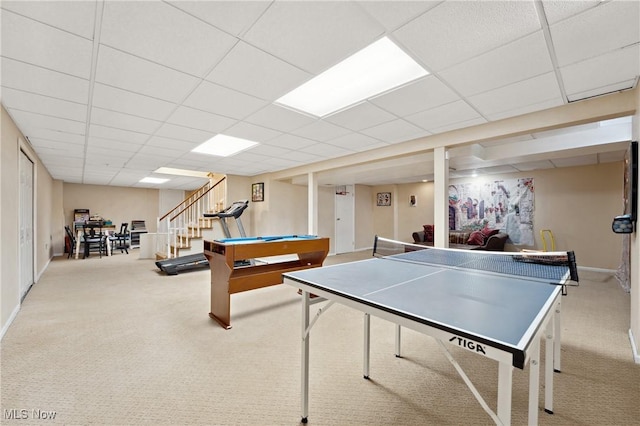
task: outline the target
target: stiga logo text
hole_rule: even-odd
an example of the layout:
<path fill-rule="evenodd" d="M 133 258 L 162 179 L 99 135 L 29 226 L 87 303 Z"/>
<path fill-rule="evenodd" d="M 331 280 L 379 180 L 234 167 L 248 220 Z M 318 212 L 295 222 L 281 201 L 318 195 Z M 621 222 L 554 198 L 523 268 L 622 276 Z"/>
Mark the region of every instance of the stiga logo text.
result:
<path fill-rule="evenodd" d="M 469 350 L 474 351 L 478 353 L 486 354 L 484 347 L 480 344 L 471 340 L 466 339 L 458 336 L 452 336 L 448 341 L 455 344 L 457 343 L 459 347 L 460 346 Z"/>

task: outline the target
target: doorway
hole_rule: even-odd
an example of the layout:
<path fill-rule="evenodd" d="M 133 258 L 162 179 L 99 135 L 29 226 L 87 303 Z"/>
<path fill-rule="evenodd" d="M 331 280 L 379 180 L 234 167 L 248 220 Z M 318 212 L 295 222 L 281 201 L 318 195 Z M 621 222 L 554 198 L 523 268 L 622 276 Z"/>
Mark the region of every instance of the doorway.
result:
<path fill-rule="evenodd" d="M 354 196 L 353 185 L 345 185 L 341 186 L 336 186 L 335 195 L 335 204 L 336 208 L 335 213 L 336 220 L 334 244 L 336 254 L 353 252 L 355 249 L 355 241 Z"/>

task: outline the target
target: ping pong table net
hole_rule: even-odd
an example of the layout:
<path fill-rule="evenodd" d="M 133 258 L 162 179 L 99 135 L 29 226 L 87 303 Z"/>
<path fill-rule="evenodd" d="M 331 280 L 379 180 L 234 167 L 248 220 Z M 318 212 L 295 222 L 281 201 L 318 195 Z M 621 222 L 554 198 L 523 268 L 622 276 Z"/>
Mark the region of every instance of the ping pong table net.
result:
<path fill-rule="evenodd" d="M 397 241 L 376 236 L 374 241 L 373 256 L 392 260 L 429 265 L 447 268 L 470 270 L 507 276 L 516 276 L 526 279 L 564 286 L 569 285 L 578 285 L 579 280 L 574 252 L 493 252 L 489 251 L 439 248 Z"/>

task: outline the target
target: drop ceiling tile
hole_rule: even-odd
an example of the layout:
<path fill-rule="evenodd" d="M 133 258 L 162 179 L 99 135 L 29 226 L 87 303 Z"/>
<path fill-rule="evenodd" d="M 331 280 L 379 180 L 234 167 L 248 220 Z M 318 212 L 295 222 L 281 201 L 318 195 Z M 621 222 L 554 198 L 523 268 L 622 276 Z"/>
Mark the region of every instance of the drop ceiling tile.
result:
<path fill-rule="evenodd" d="M 194 142 L 198 144 L 204 142 L 214 136 L 212 133 L 196 129 L 165 123 L 156 131 L 155 135 L 173 139 Z"/>
<path fill-rule="evenodd" d="M 292 131 L 293 134 L 317 141 L 322 142 L 342 136 L 351 133 L 349 130 L 335 125 L 322 120 L 316 120 L 316 121 L 308 125 Z"/>
<path fill-rule="evenodd" d="M 99 153 L 105 155 L 113 155 L 119 158 L 131 158 L 143 145 L 138 145 L 126 144 L 126 147 L 124 142 L 109 141 L 92 137 L 87 145 L 87 153 Z"/>
<path fill-rule="evenodd" d="M 384 28 L 361 10 L 357 4 L 350 2 L 274 2 L 245 35 L 245 41 L 308 72 L 314 73 L 323 71 L 373 42 L 384 34 Z"/>
<path fill-rule="evenodd" d="M 304 147 L 312 145 L 317 143 L 316 141 L 290 134 L 282 134 L 279 136 L 269 140 L 266 144 L 280 147 L 293 150 L 300 149 Z"/>
<path fill-rule="evenodd" d="M 470 106 L 465 102 L 461 100 L 415 114 L 406 117 L 406 120 L 426 130 L 432 131 L 436 129 L 475 119 L 481 116 Z"/>
<path fill-rule="evenodd" d="M 490 114 L 485 114 L 485 117 L 490 121 L 494 121 L 525 114 L 552 108 L 554 107 L 563 105 L 565 102 L 559 94 L 557 97 L 548 100 L 518 108 L 514 108 L 512 109 Z"/>
<path fill-rule="evenodd" d="M 270 6 L 270 2 L 256 1 L 244 1 L 240 2 L 230 1 L 190 1 L 181 0 L 177 1 L 169 1 L 170 4 L 229 33 L 237 36 L 246 31 L 260 16 Z"/>
<path fill-rule="evenodd" d="M 387 144 L 371 137 L 358 133 L 352 133 L 328 141 L 329 144 L 341 147 L 356 152 L 365 151 L 386 146 Z"/>
<path fill-rule="evenodd" d="M 326 159 L 326 157 L 311 153 L 300 150 L 296 150 L 294 151 L 289 151 L 285 158 L 292 161 L 297 161 L 304 164 L 312 163 Z"/>
<path fill-rule="evenodd" d="M 2 37 L 11 39 L 12 43 L 3 43 L 2 50 L 2 55 L 16 60 L 82 78 L 89 79 L 91 66 L 92 42 L 86 39 L 15 14 L 11 12 L 4 12 L 2 16 Z"/>
<path fill-rule="evenodd" d="M 419 80 L 387 93 L 376 97 L 369 100 L 369 102 L 376 105 L 385 110 L 402 117 L 452 102 L 461 98 L 457 94 L 433 75 L 429 75 Z"/>
<path fill-rule="evenodd" d="M 480 93 L 553 71 L 553 67 L 542 31 L 537 32 L 496 49 L 449 68 L 440 72 L 440 77 L 463 96 L 469 96 Z"/>
<path fill-rule="evenodd" d="M 545 0 L 542 4 L 547 20 L 549 24 L 554 24 L 562 20 L 566 19 L 583 12 L 593 7 L 597 6 L 602 2 L 599 0 L 594 0 L 588 1 L 584 0 L 580 1 L 552 0 Z"/>
<path fill-rule="evenodd" d="M 56 141 L 34 137 L 29 137 L 30 143 L 39 151 L 41 150 L 45 151 L 49 150 L 55 152 L 59 150 L 62 151 L 72 151 L 75 153 L 74 158 L 81 158 L 84 152 L 84 145 L 77 144 L 63 141 Z"/>
<path fill-rule="evenodd" d="M 437 72 L 469 59 L 477 55 L 506 44 L 540 29 L 540 25 L 535 7 L 533 2 L 461 2 L 456 1 L 442 3 L 410 22 L 393 33 L 396 39 L 409 49 L 425 64 L 430 72 Z"/>
<path fill-rule="evenodd" d="M 554 73 L 552 72 L 477 95 L 469 97 L 467 100 L 485 116 L 502 112 L 508 111 L 551 100 L 558 99 L 561 95 L 560 90 Z"/>
<path fill-rule="evenodd" d="M 316 144 L 301 149 L 300 151 L 326 158 L 334 158 L 347 155 L 355 153 L 351 150 L 340 147 L 328 144 Z"/>
<path fill-rule="evenodd" d="M 176 104 L 136 93 L 107 85 L 96 83 L 94 85 L 93 98 L 93 106 L 109 110 L 116 111 L 144 118 L 161 121 L 166 120 L 176 107 Z"/>
<path fill-rule="evenodd" d="M 80 2 L 72 1 L 60 1 L 56 2 L 42 1 L 19 1 L 3 0 L 1 5 L 2 9 L 9 10 L 37 21 L 89 39 L 93 39 L 94 29 L 96 2 L 92 1 L 84 1 Z"/>
<path fill-rule="evenodd" d="M 148 134 L 153 134 L 160 126 L 162 122 L 134 116 L 100 108 L 94 107 L 91 113 L 91 124 L 93 124 L 125 130 L 135 131 Z"/>
<path fill-rule="evenodd" d="M 620 91 L 627 90 L 634 87 L 637 83 L 637 79 L 634 79 L 600 87 L 596 89 L 589 90 L 572 94 L 567 96 L 568 101 L 571 102 L 578 101 L 589 98 Z"/>
<path fill-rule="evenodd" d="M 425 134 L 424 130 L 402 119 L 400 119 L 389 122 L 361 131 L 361 132 L 374 138 L 389 143 L 395 143 L 413 139 Z"/>
<path fill-rule="evenodd" d="M 238 119 L 242 119 L 253 113 L 269 103 L 268 102 L 252 96 L 227 88 L 205 81 L 203 81 L 189 96 L 183 104 L 187 106 L 227 117 Z"/>
<path fill-rule="evenodd" d="M 272 145 L 262 144 L 253 147 L 250 151 L 252 154 L 256 154 L 269 157 L 284 158 L 288 156 L 291 151 L 288 149 L 279 147 Z"/>
<path fill-rule="evenodd" d="M 164 2 L 105 2 L 100 43 L 121 50 L 194 76 L 203 77 L 229 50 L 236 42 L 235 38 Z"/>
<path fill-rule="evenodd" d="M 316 119 L 309 116 L 298 113 L 292 110 L 275 105 L 270 104 L 259 111 L 247 117 L 245 121 L 282 132 L 290 132 L 294 130 L 313 123 Z"/>
<path fill-rule="evenodd" d="M 137 144 L 143 144 L 151 136 L 144 133 L 128 131 L 94 124 L 91 123 L 89 133 L 90 137 L 94 137 Z"/>
<path fill-rule="evenodd" d="M 438 5 L 442 1 L 402 1 L 395 0 L 391 1 L 358 1 L 358 4 L 369 13 L 388 30 L 394 30 L 428 10 Z"/>
<path fill-rule="evenodd" d="M 189 150 L 179 147 L 175 149 L 173 148 L 154 146 L 147 144 L 140 149 L 132 159 L 137 159 L 142 156 L 146 156 L 152 158 L 163 159 L 163 161 L 166 161 L 166 157 L 172 159 L 180 156 L 189 151 Z"/>
<path fill-rule="evenodd" d="M 239 122 L 225 130 L 224 134 L 230 136 L 241 138 L 256 142 L 263 143 L 272 139 L 282 134 L 283 133 L 270 129 L 245 122 Z"/>
<path fill-rule="evenodd" d="M 219 133 L 236 123 L 237 120 L 185 106 L 179 106 L 171 115 L 167 121 L 168 123 L 200 130 L 212 133 L 212 134 Z"/>
<path fill-rule="evenodd" d="M 365 102 L 361 103 L 325 118 L 324 120 L 349 129 L 354 131 L 358 131 L 367 128 L 375 126 L 399 118 L 394 115 L 382 109 L 371 103 Z"/>
<path fill-rule="evenodd" d="M 599 6 L 550 27 L 558 62 L 561 67 L 631 45 L 640 41 L 640 2 L 634 1 L 612 1 L 601 3 Z"/>
<path fill-rule="evenodd" d="M 101 46 L 99 51 L 96 74 L 96 82 L 102 83 L 140 94 L 175 103 L 180 103 L 197 84 L 198 79 L 189 75 L 105 46 Z"/>
<path fill-rule="evenodd" d="M 132 153 L 121 152 L 117 153 L 107 148 L 87 148 L 87 151 L 85 155 L 85 165 L 91 164 L 92 165 L 100 166 L 100 168 L 114 168 L 112 167 L 122 168 L 132 156 Z"/>
<path fill-rule="evenodd" d="M 25 136 L 29 137 L 29 130 L 39 128 L 77 134 L 84 134 L 85 130 L 85 126 L 83 122 L 54 117 L 17 110 L 12 110 L 11 115 L 16 121 L 20 129 L 24 131 L 26 130 Z"/>
<path fill-rule="evenodd" d="M 640 74 L 640 43 L 623 49 L 618 50 L 564 67 L 560 70 L 563 79 L 566 92 L 568 96 L 583 92 L 594 90 L 617 83 L 632 81 Z M 633 85 L 624 87 L 629 89 Z M 607 93 L 605 90 L 600 93 Z"/>
<path fill-rule="evenodd" d="M 2 76 L 2 87 L 12 88 L 15 89 L 84 104 L 88 103 L 89 89 L 89 85 L 87 80 L 16 61 L 4 57 L 1 58 Z"/>
<path fill-rule="evenodd" d="M 430 130 L 431 133 L 436 134 L 452 131 L 458 129 L 469 127 L 486 123 L 488 121 L 482 117 L 477 117 L 471 119 L 442 126 Z"/>
<path fill-rule="evenodd" d="M 157 136 L 152 136 L 149 140 L 145 145 L 147 147 L 156 147 L 169 149 L 186 152 L 190 151 L 200 144 L 198 142 L 194 142 L 174 139 Z"/>
<path fill-rule="evenodd" d="M 219 64 L 209 74 L 206 79 L 217 84 L 234 89 L 241 92 L 250 93 L 255 96 L 267 100 L 274 100 L 285 94 L 311 78 L 313 76 L 275 57 L 244 42 L 239 42 Z"/>
<path fill-rule="evenodd" d="M 48 129 L 37 128 L 30 132 L 28 136 L 31 141 L 34 139 L 40 139 L 44 141 L 48 141 L 70 143 L 76 145 L 85 145 L 85 138 L 84 134 L 76 134 L 72 133 L 64 132 Z"/>
<path fill-rule="evenodd" d="M 86 105 L 82 104 L 36 94 L 8 88 L 2 88 L 2 104 L 8 109 L 13 109 L 31 112 L 50 116 L 78 121 L 82 121 L 86 119 L 87 110 Z"/>

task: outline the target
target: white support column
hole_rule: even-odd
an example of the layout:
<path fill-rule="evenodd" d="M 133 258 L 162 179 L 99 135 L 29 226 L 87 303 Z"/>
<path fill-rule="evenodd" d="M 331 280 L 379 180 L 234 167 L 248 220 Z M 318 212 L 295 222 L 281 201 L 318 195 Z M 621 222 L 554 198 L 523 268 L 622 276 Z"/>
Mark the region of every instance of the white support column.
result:
<path fill-rule="evenodd" d="M 317 176 L 311 171 L 308 175 L 308 235 L 318 235 L 318 191 Z"/>
<path fill-rule="evenodd" d="M 439 147 L 434 149 L 434 223 L 435 227 L 434 232 L 434 247 L 448 247 L 448 185 L 449 177 L 448 154 L 445 147 Z"/>

